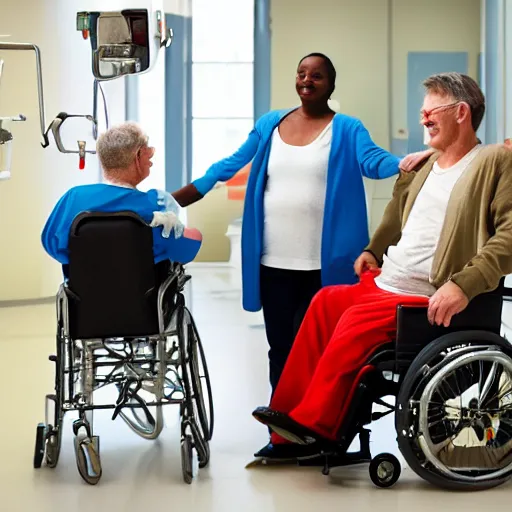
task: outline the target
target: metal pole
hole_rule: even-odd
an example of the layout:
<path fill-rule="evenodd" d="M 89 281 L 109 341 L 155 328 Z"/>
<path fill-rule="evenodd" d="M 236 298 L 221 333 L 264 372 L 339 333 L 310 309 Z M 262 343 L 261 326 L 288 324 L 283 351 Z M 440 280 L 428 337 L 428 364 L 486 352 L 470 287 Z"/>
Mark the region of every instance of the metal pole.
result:
<path fill-rule="evenodd" d="M 39 104 L 40 122 L 41 134 L 44 140 L 43 147 L 48 146 L 48 141 L 45 134 L 46 126 L 45 117 L 44 100 L 42 76 L 41 55 L 39 47 L 29 43 L 14 43 L 0 42 L 0 51 L 4 50 L 29 51 L 34 51 L 36 58 L 37 79 L 38 85 L 38 94 Z M 2 67 L 0 64 L 0 78 Z M 1 61 L 3 65 L 3 61 Z"/>

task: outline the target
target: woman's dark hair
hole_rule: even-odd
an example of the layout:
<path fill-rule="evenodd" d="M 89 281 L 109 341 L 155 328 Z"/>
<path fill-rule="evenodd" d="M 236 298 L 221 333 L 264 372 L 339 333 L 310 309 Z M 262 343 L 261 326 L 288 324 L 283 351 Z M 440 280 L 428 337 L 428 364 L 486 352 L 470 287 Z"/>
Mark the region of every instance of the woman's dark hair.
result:
<path fill-rule="evenodd" d="M 304 60 L 310 57 L 316 57 L 320 58 L 324 60 L 326 66 L 328 79 L 332 87 L 331 94 L 333 90 L 334 92 L 335 87 L 336 75 L 336 71 L 331 59 L 324 54 L 315 52 L 316 53 L 311 53 L 303 57 L 299 62 L 298 68 Z"/>

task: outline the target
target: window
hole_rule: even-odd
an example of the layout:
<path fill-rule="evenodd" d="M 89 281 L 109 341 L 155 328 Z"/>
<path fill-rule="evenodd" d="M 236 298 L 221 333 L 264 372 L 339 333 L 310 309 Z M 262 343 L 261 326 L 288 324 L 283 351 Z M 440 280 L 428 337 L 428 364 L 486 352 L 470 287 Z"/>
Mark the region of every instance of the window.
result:
<path fill-rule="evenodd" d="M 209 64 L 193 64 L 193 105 L 192 109 L 194 118 L 252 118 L 253 114 L 253 63 L 225 63 Z"/>
<path fill-rule="evenodd" d="M 240 62 L 253 62 L 254 44 L 254 0 L 193 0 L 193 45 L 192 56 L 193 62 L 204 63 L 212 63 L 223 62 L 227 63 Z"/>
<path fill-rule="evenodd" d="M 201 177 L 212 163 L 232 153 L 244 142 L 253 126 L 253 96 L 254 32 L 254 0 L 193 0 L 192 85 L 192 180 Z"/>
<path fill-rule="evenodd" d="M 192 171 L 193 179 L 201 177 L 209 167 L 213 163 L 233 153 L 246 139 L 253 126 L 253 119 L 199 119 L 195 118 L 192 123 L 193 143 L 193 154 Z"/>

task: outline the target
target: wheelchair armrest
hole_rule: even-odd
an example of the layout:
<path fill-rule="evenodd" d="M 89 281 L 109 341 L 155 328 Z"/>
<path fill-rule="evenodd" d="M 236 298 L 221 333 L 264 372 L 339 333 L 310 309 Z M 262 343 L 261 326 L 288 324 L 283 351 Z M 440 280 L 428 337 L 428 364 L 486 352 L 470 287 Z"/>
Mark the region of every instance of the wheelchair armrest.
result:
<path fill-rule="evenodd" d="M 427 312 L 428 308 L 423 306 L 407 306 L 399 305 L 397 309 L 397 332 L 395 344 L 397 360 L 412 360 L 425 346 L 439 337 L 450 332 L 482 330 L 495 333 L 499 335 L 501 330 L 502 294 L 492 292 L 477 296 L 470 302 L 464 311 L 452 317 L 449 327 L 433 325 L 428 321 Z"/>
<path fill-rule="evenodd" d="M 412 361 L 424 347 L 442 334 L 442 328 L 431 324 L 428 320 L 427 314 L 428 308 L 424 306 L 409 306 L 399 305 L 397 309 L 397 331 L 395 345 L 396 361 Z"/>

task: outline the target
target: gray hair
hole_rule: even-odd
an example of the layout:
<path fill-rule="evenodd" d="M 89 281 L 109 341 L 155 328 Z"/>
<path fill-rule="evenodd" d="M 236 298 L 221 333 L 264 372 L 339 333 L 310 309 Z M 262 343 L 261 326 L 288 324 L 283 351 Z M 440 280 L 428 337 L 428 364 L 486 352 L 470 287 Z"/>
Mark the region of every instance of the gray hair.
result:
<path fill-rule="evenodd" d="M 472 125 L 475 132 L 478 130 L 485 112 L 485 98 L 482 91 L 474 79 L 466 75 L 454 72 L 433 75 L 426 79 L 423 84 L 427 91 L 432 93 L 445 94 L 452 96 L 455 101 L 465 102 L 470 106 Z"/>
<path fill-rule="evenodd" d="M 148 138 L 137 123 L 131 122 L 125 122 L 125 123 L 112 127 L 100 135 L 97 141 L 96 148 L 100 162 L 104 170 L 121 169 L 128 168 L 132 163 L 136 153 L 139 149 L 147 144 Z"/>

